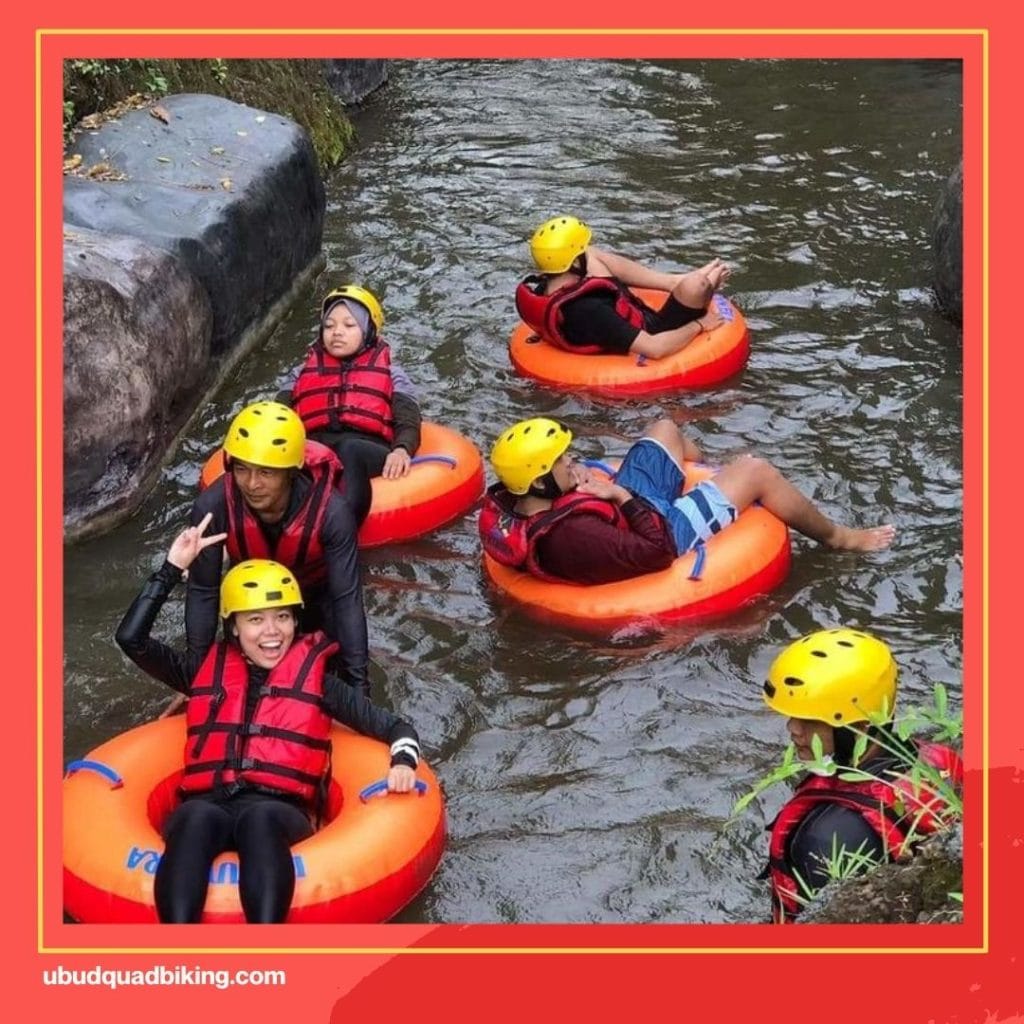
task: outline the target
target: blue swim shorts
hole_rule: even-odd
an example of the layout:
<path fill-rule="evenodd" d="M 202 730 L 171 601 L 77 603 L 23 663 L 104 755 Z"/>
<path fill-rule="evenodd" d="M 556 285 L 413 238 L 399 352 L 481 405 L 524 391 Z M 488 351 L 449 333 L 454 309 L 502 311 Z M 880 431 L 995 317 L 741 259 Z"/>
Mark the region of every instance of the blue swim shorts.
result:
<path fill-rule="evenodd" d="M 653 438 L 642 438 L 630 448 L 614 481 L 648 503 L 666 519 L 672 532 L 678 554 L 682 555 L 735 521 L 738 512 L 712 480 L 704 481 L 683 496 L 679 497 L 685 479 L 682 470 L 664 447 Z"/>

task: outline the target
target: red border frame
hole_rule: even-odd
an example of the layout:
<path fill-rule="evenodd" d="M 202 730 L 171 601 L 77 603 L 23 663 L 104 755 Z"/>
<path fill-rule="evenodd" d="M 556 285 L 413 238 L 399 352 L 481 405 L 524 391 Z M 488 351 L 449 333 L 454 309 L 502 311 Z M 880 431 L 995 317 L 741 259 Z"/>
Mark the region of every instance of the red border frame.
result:
<path fill-rule="evenodd" d="M 41 216 L 42 294 L 38 308 L 27 299 L 36 292 L 33 255 L 37 213 L 26 199 L 37 192 L 31 149 L 10 147 L 11 184 L 24 184 L 26 200 L 9 204 L 17 235 L 8 249 L 9 294 L 25 338 L 35 338 L 41 309 L 43 406 L 26 382 L 36 379 L 32 344 L 8 345 L 18 383 L 14 402 L 41 433 L 41 534 L 37 534 L 34 502 L 15 510 L 12 577 L 37 580 L 30 535 L 42 540 L 43 603 L 23 599 L 37 588 L 17 584 L 11 606 L 21 644 L 8 683 L 14 716 L 12 764 L 39 767 L 38 790 L 14 770 L 8 798 L 17 809 L 3 852 L 8 924 L 3 938 L 12 994 L 85 1022 L 145 1013 L 147 1021 L 177 1020 L 197 1006 L 230 1006 L 258 1022 L 297 1012 L 341 1020 L 361 1010 L 450 1021 L 544 1005 L 544 1014 L 607 1019 L 638 1008 L 725 1012 L 725 1019 L 788 1020 L 798 1013 L 823 1013 L 834 1024 L 871 1014 L 882 1019 L 1007 1022 L 1020 1019 L 1018 926 L 1011 916 L 1023 846 L 1017 836 L 1022 752 L 1011 701 L 1012 556 L 988 566 L 989 536 L 997 540 L 1011 513 L 1005 482 L 988 480 L 990 415 L 1006 411 L 1013 377 L 1005 341 L 992 374 L 987 339 L 1013 338 L 1006 310 L 986 306 L 1003 271 L 997 258 L 988 267 L 988 124 L 1015 124 L 1013 69 L 987 57 L 1005 53 L 1016 29 L 991 15 L 964 30 L 963 9 L 945 15 L 934 3 L 906 2 L 898 10 L 872 0 L 855 11 L 864 31 L 849 36 L 806 33 L 797 26 L 849 28 L 852 14 L 790 3 L 787 34 L 514 35 L 478 34 L 173 36 L 36 35 L 42 15 L 14 13 L 6 43 L 20 98 L 34 79 L 37 46 L 42 58 Z M 116 54 L 181 56 L 755 56 L 963 57 L 965 74 L 965 517 L 965 677 L 967 728 L 968 802 L 990 810 L 988 862 L 982 854 L 982 815 L 970 814 L 965 844 L 967 918 L 963 926 L 773 929 L 755 926 L 384 926 L 258 930 L 111 926 L 71 927 L 60 924 L 59 779 L 60 766 L 61 446 L 53 442 L 60 416 L 60 203 L 60 57 Z M 41 972 L 58 967 L 146 969 L 154 965 L 288 970 L 286 988 L 234 988 L 228 997 L 188 986 L 118 989 L 43 986 Z M 109 4 L 100 17 L 106 26 L 224 25 L 230 14 L 187 0 L 172 10 Z M 424 13 L 312 11 L 302 10 L 307 24 L 423 25 Z M 448 25 L 536 27 L 539 15 L 469 8 L 447 15 Z M 659 28 L 700 19 L 713 30 L 725 19 L 654 2 L 643 11 L 644 23 Z M 991 138 L 992 198 L 1013 168 L 1013 131 Z M 993 221 L 992 251 L 1009 257 L 1019 202 L 1008 198 Z M 14 106 L 19 140 L 36 140 L 36 110 L 26 101 Z M 37 453 L 24 442 L 17 434 L 16 473 L 35 481 Z M 748 3 L 729 10 L 731 21 L 763 25 L 764 11 Z M 35 687 L 41 657 L 47 712 L 36 735 Z M 46 14 L 48 26 L 80 24 L 87 11 Z M 625 17 L 587 11 L 592 24 L 616 28 Z M 43 809 L 45 848 L 35 843 L 36 795 Z M 276 944 L 260 952 L 198 951 L 209 942 L 238 949 Z M 919 34 L 906 26 L 945 25 L 953 34 Z M 564 953 L 565 948 L 605 947 L 615 964 L 594 952 Z M 454 947 L 495 949 L 485 955 L 443 952 Z M 257 22 L 254 10 L 248 27 L 280 24 L 280 15 Z M 980 912 L 989 890 L 996 894 L 989 917 Z M 660 954 L 629 947 L 672 946 Z M 574 12 L 560 9 L 554 16 L 566 23 Z M 803 943 L 819 955 L 791 953 Z M 38 864 L 42 900 L 34 885 Z"/>

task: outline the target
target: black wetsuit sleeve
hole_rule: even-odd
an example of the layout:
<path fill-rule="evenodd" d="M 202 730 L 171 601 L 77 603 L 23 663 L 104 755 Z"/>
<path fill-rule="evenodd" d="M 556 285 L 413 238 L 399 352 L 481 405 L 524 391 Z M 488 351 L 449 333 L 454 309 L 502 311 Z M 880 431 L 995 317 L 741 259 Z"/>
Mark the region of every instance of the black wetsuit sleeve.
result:
<path fill-rule="evenodd" d="M 199 664 L 215 640 L 219 617 L 219 593 L 222 571 L 224 544 L 220 543 L 205 548 L 193 562 L 189 569 L 185 608 L 186 646 L 189 657 Z M 212 513 L 212 520 L 206 531 L 207 536 L 227 531 L 227 510 L 223 478 L 220 478 L 198 497 L 192 507 L 188 525 L 197 525 L 207 513 Z"/>
<path fill-rule="evenodd" d="M 353 686 L 368 687 L 368 639 L 357 546 L 357 528 L 351 509 L 340 495 L 334 494 L 330 499 L 321 528 L 321 537 L 327 569 L 327 615 L 326 632 L 341 645 L 340 657 L 345 681 Z"/>
<path fill-rule="evenodd" d="M 419 738 L 413 726 L 390 711 L 372 703 L 369 699 L 329 673 L 324 680 L 324 709 L 336 720 L 359 733 L 387 743 L 393 747 L 397 743 L 401 749 L 392 751 L 391 765 L 403 764 L 415 768 L 418 760 Z"/>
<path fill-rule="evenodd" d="M 187 694 L 199 663 L 149 635 L 160 610 L 183 573 L 166 560 L 159 570 L 151 575 L 125 614 L 115 634 L 115 640 L 123 652 L 140 668 L 152 677 L 182 693 Z"/>
<path fill-rule="evenodd" d="M 419 449 L 421 442 L 421 425 L 422 419 L 421 412 L 418 402 L 408 394 L 396 391 L 392 397 L 392 413 L 394 421 L 394 439 L 391 448 L 404 447 L 410 455 L 415 455 Z"/>
<path fill-rule="evenodd" d="M 584 346 L 597 345 L 605 352 L 613 354 L 627 354 L 641 329 L 633 326 L 616 312 L 614 306 L 614 296 L 599 294 L 583 295 L 565 304 L 562 310 L 562 332 L 566 340 L 573 345 Z"/>
<path fill-rule="evenodd" d="M 788 844 L 787 861 L 798 878 L 798 891 L 804 891 L 801 879 L 812 892 L 820 889 L 831 880 L 826 865 L 843 854 L 837 852 L 846 850 L 845 862 L 849 863 L 849 857 L 869 857 L 878 864 L 886 860 L 883 840 L 857 811 L 833 802 L 815 809 L 805 817 L 795 830 Z"/>

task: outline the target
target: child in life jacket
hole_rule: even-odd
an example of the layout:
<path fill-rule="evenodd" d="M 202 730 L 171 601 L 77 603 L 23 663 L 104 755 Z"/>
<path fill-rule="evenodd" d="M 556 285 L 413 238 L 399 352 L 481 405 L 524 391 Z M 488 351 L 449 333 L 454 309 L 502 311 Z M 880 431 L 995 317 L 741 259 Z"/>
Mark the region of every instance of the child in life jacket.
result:
<path fill-rule="evenodd" d="M 372 502 L 371 478 L 399 479 L 407 475 L 420 443 L 421 413 L 411 381 L 392 358 L 390 347 L 380 335 L 384 314 L 376 297 L 368 289 L 347 284 L 328 293 L 322 302 L 320 334 L 295 376 L 289 401 L 303 422 L 309 439 L 323 443 L 335 452 L 343 466 L 342 489 L 359 525 L 365 520 Z"/>
<path fill-rule="evenodd" d="M 886 643 L 856 629 L 836 628 L 809 634 L 790 645 L 774 660 L 763 688 L 764 700 L 771 709 L 788 717 L 787 727 L 797 758 L 815 765 L 770 825 L 769 862 L 763 876 L 771 880 L 773 918 L 778 924 L 792 921 L 815 892 L 832 880 L 828 865 L 839 857 L 852 858 L 850 865 L 860 872 L 875 864 L 907 858 L 915 842 L 951 821 L 952 811 L 946 797 L 962 787 L 963 769 L 959 754 L 944 745 L 899 739 L 887 724 L 892 719 L 897 691 L 897 666 Z M 859 735 L 866 734 L 868 744 L 858 759 L 854 757 Z M 915 781 L 911 776 L 915 761 L 927 766 Z M 845 778 L 853 767 L 865 775 L 864 780 Z M 817 736 L 822 756 L 819 762 L 813 748 Z"/>
<path fill-rule="evenodd" d="M 654 271 L 633 260 L 589 245 L 592 233 L 586 224 L 572 216 L 555 216 L 538 227 L 530 239 L 530 251 L 539 274 L 527 277 L 516 289 L 515 300 L 519 316 L 538 336 L 556 347 L 579 354 L 633 354 L 656 360 L 681 351 L 701 333 L 720 326 L 724 318 L 710 299 L 729 278 L 732 270 L 719 258 L 696 270 L 678 275 Z M 657 289 L 670 293 L 664 305 L 656 311 L 630 292 L 630 287 Z"/>
<path fill-rule="evenodd" d="M 519 422 L 503 432 L 493 446 L 490 460 L 500 482 L 488 489 L 478 526 L 484 550 L 502 564 L 527 571 L 541 579 L 584 584 L 608 583 L 666 569 L 677 558 L 733 524 L 741 511 L 756 500 L 794 529 L 834 549 L 868 551 L 889 547 L 896 532 L 890 524 L 860 530 L 835 524 L 766 460 L 749 456 L 738 457 L 683 495 L 686 461 L 700 461 L 700 449 L 667 418 L 653 422 L 630 448 L 612 481 L 598 479 L 568 451 L 573 434 L 559 422 L 541 417 Z"/>
<path fill-rule="evenodd" d="M 160 609 L 199 552 L 226 539 L 224 534 L 204 536 L 212 517 L 208 513 L 198 525 L 186 528 L 172 543 L 163 566 L 150 577 L 118 626 L 116 641 L 126 655 L 149 675 L 187 696 L 187 733 L 179 804 L 162 826 L 166 847 L 156 872 L 154 895 L 160 921 L 189 924 L 201 920 L 212 861 L 222 852 L 235 849 L 240 857 L 239 894 L 247 922 L 284 922 L 294 893 L 295 873 L 290 847 L 314 833 L 330 770 L 332 719 L 390 745 L 388 791 L 405 794 L 414 788 L 420 747 L 415 729 L 327 671 L 327 661 L 338 645 L 320 632 L 299 634 L 296 615 L 304 600 L 291 569 L 268 559 L 251 559 L 231 567 L 219 588 L 224 637 L 202 656 L 176 650 L 149 635 Z M 382 754 L 382 769 L 387 767 L 388 755 Z"/>

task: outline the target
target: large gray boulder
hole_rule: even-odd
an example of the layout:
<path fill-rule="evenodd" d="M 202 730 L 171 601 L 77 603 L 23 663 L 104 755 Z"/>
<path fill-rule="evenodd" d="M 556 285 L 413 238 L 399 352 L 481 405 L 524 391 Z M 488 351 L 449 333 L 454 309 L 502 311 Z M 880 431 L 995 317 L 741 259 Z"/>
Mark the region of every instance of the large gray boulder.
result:
<path fill-rule="evenodd" d="M 125 175 L 124 180 L 65 177 L 64 218 L 67 224 L 113 234 L 133 236 L 176 255 L 208 291 L 213 315 L 212 351 L 216 356 L 230 348 L 249 325 L 263 317 L 320 252 L 325 204 L 324 189 L 313 147 L 306 132 L 288 118 L 213 96 L 188 94 L 164 97 L 156 106 L 131 112 L 76 140 L 75 151 L 82 156 L 82 169 L 108 164 L 111 172 Z"/>
<path fill-rule="evenodd" d="M 330 89 L 345 105 L 358 104 L 384 83 L 388 77 L 387 61 L 382 59 L 332 59 L 324 61 L 325 78 Z"/>
<path fill-rule="evenodd" d="M 65 228 L 63 262 L 64 286 L 64 517 L 66 533 L 73 537 L 88 522 L 129 509 L 142 484 L 159 469 L 165 451 L 192 411 L 196 392 L 208 369 L 212 323 L 210 300 L 202 285 L 177 257 L 137 239 L 119 235 L 106 235 L 80 228 Z"/>
<path fill-rule="evenodd" d="M 956 323 L 962 323 L 962 278 L 963 244 L 962 210 L 963 202 L 963 167 L 962 161 L 948 178 L 936 208 L 933 232 L 934 288 L 939 307 Z"/>
<path fill-rule="evenodd" d="M 76 540 L 115 526 L 141 503 L 192 413 L 237 361 L 268 334 L 322 262 L 321 245 L 325 197 L 315 154 L 307 133 L 289 119 L 209 95 L 178 95 L 129 113 L 76 140 L 78 175 L 64 177 L 65 271 L 65 540 Z"/>

